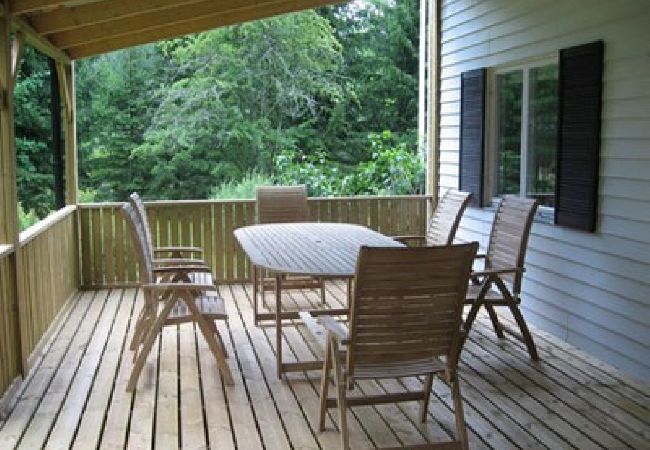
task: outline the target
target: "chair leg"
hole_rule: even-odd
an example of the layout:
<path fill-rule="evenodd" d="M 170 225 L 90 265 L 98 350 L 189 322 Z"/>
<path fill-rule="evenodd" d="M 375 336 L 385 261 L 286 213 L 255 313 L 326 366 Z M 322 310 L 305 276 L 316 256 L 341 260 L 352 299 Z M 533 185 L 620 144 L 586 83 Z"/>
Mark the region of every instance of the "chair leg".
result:
<path fill-rule="evenodd" d="M 516 321 L 519 327 L 524 342 L 526 346 L 530 356 L 533 361 L 539 361 L 539 357 L 531 334 L 528 328 L 524 318 L 518 306 L 514 302 L 508 305 L 512 314 Z"/>
<path fill-rule="evenodd" d="M 225 385 L 233 385 L 234 381 L 233 377 L 225 357 L 225 347 L 220 346 L 215 337 L 215 335 L 208 322 L 200 313 L 197 308 L 193 297 L 189 296 L 187 294 L 182 296 L 195 321 L 198 325 L 207 342 L 210 349 L 215 357 L 220 371 L 224 378 Z"/>
<path fill-rule="evenodd" d="M 334 375 L 337 394 L 337 405 L 339 413 L 339 424 L 341 436 L 342 450 L 349 450 L 349 440 L 347 422 L 346 389 L 346 383 L 343 377 L 340 358 L 338 356 L 336 349 L 332 348 L 332 356 L 334 371 Z M 332 345 L 336 345 L 333 342 Z"/>
<path fill-rule="evenodd" d="M 502 339 L 505 338 L 501 325 L 498 319 L 498 316 L 495 310 L 493 305 L 486 303 L 485 306 L 488 313 L 497 337 Z"/>
<path fill-rule="evenodd" d="M 207 321 L 206 321 L 212 331 L 212 332 L 216 337 L 221 348 L 222 348 L 224 356 L 226 359 L 230 357 L 229 356 L 225 345 L 222 337 L 216 325 L 215 321 L 211 320 Z"/>
<path fill-rule="evenodd" d="M 136 353 L 137 355 L 127 386 L 127 392 L 132 392 L 135 388 L 140 374 L 155 340 L 162 328 L 166 319 L 175 303 L 175 299 L 168 299 L 165 303 L 163 308 L 149 329 L 140 351 Z"/>
<path fill-rule="evenodd" d="M 252 276 L 253 298 L 254 324 L 257 326 L 258 324 L 258 294 L 259 296 L 258 287 L 258 268 L 254 265 L 252 265 Z"/>
<path fill-rule="evenodd" d="M 469 312 L 464 322 L 463 327 L 467 336 L 469 332 L 481 306 L 482 302 L 477 299 L 472 304 Z"/>
<path fill-rule="evenodd" d="M 420 413 L 420 418 L 422 423 L 425 423 L 427 418 L 428 408 L 434 375 L 435 374 L 431 373 L 427 375 L 427 376 L 423 385 L 423 395 L 424 395 L 421 406 Z"/>
<path fill-rule="evenodd" d="M 141 342 L 142 336 L 143 331 L 148 327 L 146 327 L 147 319 L 145 314 L 143 310 L 137 318 L 129 348 L 132 351 L 136 350 L 138 346 Z"/>
<path fill-rule="evenodd" d="M 321 303 L 322 305 L 326 305 L 326 297 L 325 280 L 321 278 L 320 281 L 320 285 Z"/>
<path fill-rule="evenodd" d="M 325 431 L 325 418 L 327 410 L 326 404 L 328 396 L 329 381 L 329 377 L 331 369 L 331 349 L 328 344 L 325 350 L 326 350 L 325 359 L 323 366 L 321 378 L 320 401 L 320 405 L 318 422 L 319 426 L 319 431 Z"/>
<path fill-rule="evenodd" d="M 457 438 L 461 445 L 461 448 L 465 450 L 468 449 L 468 440 L 464 417 L 463 402 L 460 392 L 459 382 L 456 375 L 450 382 L 450 386 L 454 403 L 456 430 Z"/>

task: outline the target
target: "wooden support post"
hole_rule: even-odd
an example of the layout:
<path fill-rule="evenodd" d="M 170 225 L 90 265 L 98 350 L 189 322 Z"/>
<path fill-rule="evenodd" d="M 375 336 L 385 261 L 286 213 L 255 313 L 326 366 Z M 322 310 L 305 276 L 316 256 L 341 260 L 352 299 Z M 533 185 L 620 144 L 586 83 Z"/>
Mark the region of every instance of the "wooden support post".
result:
<path fill-rule="evenodd" d="M 3 0 L 4 13 L 0 21 L 0 156 L 0 200 L 1 204 L 0 243 L 11 244 L 14 250 L 13 280 L 16 285 L 16 296 L 12 310 L 13 317 L 7 319 L 17 324 L 14 339 L 14 345 L 21 350 L 15 353 L 21 355 L 20 367 L 24 376 L 28 370 L 28 350 L 25 343 L 27 342 L 23 335 L 28 328 L 19 326 L 27 319 L 21 307 L 21 299 L 25 298 L 21 269 L 22 265 L 21 251 L 19 243 L 19 225 L 16 170 L 17 166 L 14 130 L 14 118 L 13 95 L 15 79 L 17 75 L 22 49 L 22 36 L 17 36 L 16 40 L 12 42 L 10 33 L 12 25 L 9 0 Z"/>
<path fill-rule="evenodd" d="M 440 137 L 439 136 L 440 112 L 439 108 L 440 92 L 440 48 L 441 44 L 440 17 L 440 0 L 428 0 L 427 23 L 420 26 L 428 26 L 428 68 L 427 79 L 428 83 L 427 114 L 428 123 L 426 124 L 427 134 L 426 140 L 427 146 L 426 193 L 432 196 L 431 209 L 437 203 L 439 191 L 439 178 L 438 174 Z"/>
<path fill-rule="evenodd" d="M 75 94 L 74 63 L 66 64 L 57 61 L 57 71 L 61 95 L 65 103 L 65 168 L 66 190 L 66 205 L 73 205 L 77 203 L 78 199 L 78 170 L 76 126 L 76 103 Z"/>
<path fill-rule="evenodd" d="M 51 99 L 51 106 L 50 111 L 51 117 L 52 139 L 52 152 L 54 171 L 54 187 L 55 205 L 56 209 L 62 209 L 65 205 L 64 159 L 63 158 L 61 133 L 62 135 L 61 110 L 61 96 L 57 72 L 56 62 L 52 58 L 48 58 L 48 63 L 50 71 Z"/>

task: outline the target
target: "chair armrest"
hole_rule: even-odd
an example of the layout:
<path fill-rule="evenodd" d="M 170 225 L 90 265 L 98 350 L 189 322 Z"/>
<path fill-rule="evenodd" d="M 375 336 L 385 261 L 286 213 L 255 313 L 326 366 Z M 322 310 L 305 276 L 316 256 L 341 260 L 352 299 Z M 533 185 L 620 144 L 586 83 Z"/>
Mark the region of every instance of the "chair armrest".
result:
<path fill-rule="evenodd" d="M 211 272 L 210 268 L 206 266 L 159 266 L 152 269 L 153 273 L 191 273 L 195 272 L 198 273 L 202 273 Z"/>
<path fill-rule="evenodd" d="M 426 240 L 426 236 L 420 235 L 403 235 L 401 236 L 393 236 L 392 239 L 402 243 L 406 244 L 411 241 L 416 241 L 425 242 Z"/>
<path fill-rule="evenodd" d="M 206 291 L 215 290 L 215 286 L 197 283 L 190 283 L 174 282 L 172 283 L 150 283 L 141 285 L 142 289 L 149 291 L 169 291 L 167 290 L 176 291 L 199 290 L 204 292 Z"/>
<path fill-rule="evenodd" d="M 154 254 L 159 253 L 169 253 L 173 252 L 186 253 L 192 253 L 201 254 L 203 253 L 203 249 L 197 247 L 179 246 L 171 246 L 167 247 L 157 247 L 153 249 Z"/>
<path fill-rule="evenodd" d="M 349 341 L 348 333 L 345 327 L 331 317 L 327 316 L 321 316 L 317 319 L 323 327 L 342 344 L 346 344 L 350 342 Z"/>
<path fill-rule="evenodd" d="M 201 259 L 179 258 L 157 258 L 153 260 L 154 264 L 157 264 L 169 266 L 175 265 L 182 266 L 196 265 L 197 266 L 204 266 L 208 265 Z"/>
<path fill-rule="evenodd" d="M 509 273 L 522 273 L 526 270 L 523 268 L 502 268 L 500 269 L 493 269 L 487 270 L 475 271 L 471 273 L 471 277 L 476 277 L 496 275 L 504 274 Z"/>

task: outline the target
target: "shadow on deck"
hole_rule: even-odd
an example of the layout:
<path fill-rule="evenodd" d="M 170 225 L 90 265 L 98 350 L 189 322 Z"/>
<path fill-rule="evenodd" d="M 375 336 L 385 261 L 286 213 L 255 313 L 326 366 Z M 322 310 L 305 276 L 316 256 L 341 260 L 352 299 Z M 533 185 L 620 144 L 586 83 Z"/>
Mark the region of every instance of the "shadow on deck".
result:
<path fill-rule="evenodd" d="M 340 448 L 335 413 L 328 418 L 326 433 L 316 432 L 319 373 L 292 373 L 282 382 L 275 376 L 274 329 L 270 324 L 257 327 L 253 324 L 250 285 L 221 286 L 230 321 L 218 325 L 227 345 L 236 385 L 226 388 L 218 376 L 215 363 L 202 337 L 191 324 L 166 328 L 154 348 L 134 395 L 124 392 L 132 362 L 127 342 L 142 299 L 135 289 L 84 291 L 71 303 L 9 417 L 0 424 L 0 448 L 152 448 L 275 449 Z M 530 363 L 524 346 L 509 339 L 499 343 L 484 316 L 479 318 L 463 353 L 460 375 L 471 448 L 648 448 L 650 440 L 650 387 L 633 381 L 611 367 L 542 332 L 533 330 L 542 361 L 537 364 Z M 350 417 L 351 448 L 410 446 L 451 439 L 454 428 L 452 405 L 448 389 L 440 382 L 434 382 L 429 418 L 425 424 L 419 424 L 417 403 L 356 407 Z M 301 325 L 285 328 L 283 356 L 289 360 L 311 360 L 317 354 Z M 357 382 L 356 391 L 366 393 L 420 389 L 420 381 L 412 377 L 395 380 Z M 288 310 L 299 304 L 320 303 L 316 292 L 291 292 L 285 299 Z M 328 284 L 330 303 L 339 304 L 346 297 L 341 284 Z"/>

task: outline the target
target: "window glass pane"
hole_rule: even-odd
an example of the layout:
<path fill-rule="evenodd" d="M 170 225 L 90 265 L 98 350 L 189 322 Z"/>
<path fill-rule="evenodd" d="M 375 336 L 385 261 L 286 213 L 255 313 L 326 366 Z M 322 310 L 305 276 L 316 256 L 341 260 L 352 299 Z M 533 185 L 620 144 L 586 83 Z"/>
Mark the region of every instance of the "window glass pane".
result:
<path fill-rule="evenodd" d="M 523 71 L 514 71 L 508 73 L 498 74 L 496 78 L 497 116 L 497 134 L 496 138 L 497 152 L 497 194 L 520 194 L 521 126 L 522 95 L 523 87 Z"/>
<path fill-rule="evenodd" d="M 556 64 L 531 68 L 529 74 L 529 110 L 528 133 L 528 151 L 526 161 L 526 192 L 527 196 L 539 199 L 541 205 L 554 206 L 555 171 L 557 139 L 558 89 L 558 68 Z"/>

